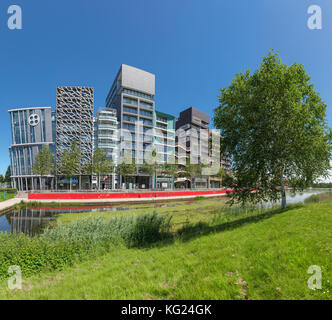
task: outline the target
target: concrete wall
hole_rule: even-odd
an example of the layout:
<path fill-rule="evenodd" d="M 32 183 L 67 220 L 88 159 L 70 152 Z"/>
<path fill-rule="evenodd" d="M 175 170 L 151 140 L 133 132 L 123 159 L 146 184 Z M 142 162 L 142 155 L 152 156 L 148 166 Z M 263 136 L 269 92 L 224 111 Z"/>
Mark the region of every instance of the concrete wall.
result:
<path fill-rule="evenodd" d="M 153 95 L 155 95 L 155 75 L 146 71 L 130 66 L 124 64 L 121 66 L 122 70 L 122 86 L 130 88 L 134 90 L 141 91 L 148 94 Z"/>

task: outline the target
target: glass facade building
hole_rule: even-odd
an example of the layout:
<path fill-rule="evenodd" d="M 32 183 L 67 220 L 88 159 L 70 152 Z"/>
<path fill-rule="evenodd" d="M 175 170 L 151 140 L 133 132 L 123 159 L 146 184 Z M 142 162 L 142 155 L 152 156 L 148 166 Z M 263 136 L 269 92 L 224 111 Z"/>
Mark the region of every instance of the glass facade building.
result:
<path fill-rule="evenodd" d="M 118 162 L 118 124 L 116 110 L 114 109 L 99 108 L 95 118 L 94 125 L 94 148 L 97 149 L 98 148 L 106 152 L 108 159 L 112 161 L 115 166 Z M 110 172 L 105 176 L 101 177 L 101 189 L 116 189 L 118 182 L 116 176 L 114 172 Z"/>
<path fill-rule="evenodd" d="M 106 173 L 101 179 L 100 188 L 105 189 L 147 189 L 151 187 L 155 189 L 171 189 L 177 183 L 176 187 L 198 188 L 221 187 L 221 179 L 212 177 L 179 178 L 175 181 L 168 173 L 164 166 L 154 169 L 155 173 L 147 166 L 141 167 L 145 163 L 149 163 L 155 151 L 157 164 L 170 163 L 177 163 L 181 172 L 189 159 L 191 163 L 205 163 L 210 160 L 210 151 L 219 145 L 220 137 L 214 140 L 212 132 L 208 128 L 210 120 L 208 115 L 194 108 L 190 108 L 180 112 L 179 118 L 156 110 L 155 103 L 155 75 L 143 70 L 123 64 L 120 68 L 112 84 L 106 99 L 106 107 L 99 109 L 94 118 L 94 89 L 90 87 L 58 87 L 56 92 L 56 112 L 49 107 L 14 109 L 9 111 L 11 125 L 12 143 L 9 149 L 11 166 L 12 186 L 20 190 L 41 190 L 39 176 L 33 174 L 32 167 L 37 153 L 45 146 L 49 147 L 54 156 L 56 163 L 55 173 L 44 178 L 46 189 L 60 189 L 87 190 L 96 186 L 96 178 L 91 175 L 91 167 L 94 149 L 103 149 L 116 166 L 124 160 L 128 164 L 128 155 L 135 160 L 137 170 L 122 181 L 114 172 Z M 64 152 L 70 149 L 75 140 L 81 153 L 81 160 L 73 177 L 68 177 L 66 172 L 61 172 L 61 159 Z M 221 161 L 226 172 L 231 172 L 231 157 L 225 154 Z"/>
<path fill-rule="evenodd" d="M 175 131 L 176 117 L 169 114 L 163 113 L 159 111 L 155 111 L 154 130 L 155 134 L 154 139 L 154 147 L 162 163 L 175 163 Z M 170 189 L 174 187 L 174 179 L 169 176 L 167 172 L 158 172 L 154 180 L 153 187 L 159 189 Z"/>
<path fill-rule="evenodd" d="M 32 167 L 35 157 L 39 151 L 45 146 L 49 147 L 52 153 L 55 153 L 54 139 L 55 116 L 50 107 L 41 107 L 39 108 L 26 108 L 9 110 L 12 139 L 12 144 L 9 148 L 11 170 L 12 186 L 20 191 L 27 190 L 36 190 L 40 189 L 39 181 L 39 177 L 32 172 Z M 46 188 L 50 189 L 53 188 L 54 178 L 52 174 L 44 178 L 45 180 Z"/>

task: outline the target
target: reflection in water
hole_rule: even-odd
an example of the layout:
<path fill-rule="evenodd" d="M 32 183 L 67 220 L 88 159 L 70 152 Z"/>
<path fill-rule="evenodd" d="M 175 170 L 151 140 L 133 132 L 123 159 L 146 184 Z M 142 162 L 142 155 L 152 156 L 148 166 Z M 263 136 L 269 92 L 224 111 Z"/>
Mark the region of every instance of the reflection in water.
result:
<path fill-rule="evenodd" d="M 287 204 L 293 204 L 300 203 L 304 203 L 305 199 L 306 199 L 312 195 L 326 192 L 326 190 L 312 190 L 308 191 L 305 191 L 297 193 L 287 192 L 286 195 Z M 267 202 L 262 204 L 261 207 L 270 207 L 275 206 L 281 204 L 281 199 L 280 201 L 274 202 Z"/>
<path fill-rule="evenodd" d="M 149 208 L 172 207 L 176 206 L 176 204 L 159 204 L 161 203 L 151 206 L 135 208 L 137 207 L 131 207 L 93 206 L 67 207 L 58 207 L 54 208 L 50 207 L 45 207 L 30 209 L 23 209 L 15 211 L 12 211 L 0 217 L 0 232 L 5 231 L 15 233 L 23 233 L 30 236 L 40 235 L 49 222 L 56 219 L 57 215 L 64 213 L 98 212 L 105 211 L 121 211 L 131 209 L 145 209 Z"/>
<path fill-rule="evenodd" d="M 7 231 L 15 233 L 23 233 L 30 236 L 34 236 L 41 233 L 41 232 L 49 223 L 51 221 L 55 219 L 55 215 L 48 210 L 38 209 L 24 209 L 12 212 L 0 217 L 0 231 Z"/>

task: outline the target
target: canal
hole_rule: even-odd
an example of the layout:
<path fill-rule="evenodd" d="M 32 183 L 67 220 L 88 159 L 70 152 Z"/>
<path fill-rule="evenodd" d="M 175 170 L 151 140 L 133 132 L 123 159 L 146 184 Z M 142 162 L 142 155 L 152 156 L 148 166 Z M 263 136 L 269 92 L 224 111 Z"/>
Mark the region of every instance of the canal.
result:
<path fill-rule="evenodd" d="M 26 208 L 17 210 L 13 210 L 1 216 L 0 217 L 0 232 L 10 232 L 23 233 L 30 236 L 35 236 L 41 233 L 44 229 L 51 221 L 55 221 L 59 214 L 68 213 L 96 212 L 105 211 L 121 211 L 131 209 L 137 209 L 137 207 L 133 204 L 126 207 L 104 206 L 91 206 L 69 207 L 58 207 L 52 208 L 48 207 L 32 208 Z M 295 195 L 287 194 L 287 204 L 304 202 L 304 200 L 314 194 L 326 192 L 326 190 L 308 190 L 301 193 L 296 193 Z M 184 202 L 176 204 L 158 203 L 139 207 L 140 209 L 149 208 L 172 207 L 183 204 Z M 275 203 L 269 203 L 264 204 L 265 207 L 275 205 Z M 193 201 L 187 201 L 184 203 L 193 203 Z"/>

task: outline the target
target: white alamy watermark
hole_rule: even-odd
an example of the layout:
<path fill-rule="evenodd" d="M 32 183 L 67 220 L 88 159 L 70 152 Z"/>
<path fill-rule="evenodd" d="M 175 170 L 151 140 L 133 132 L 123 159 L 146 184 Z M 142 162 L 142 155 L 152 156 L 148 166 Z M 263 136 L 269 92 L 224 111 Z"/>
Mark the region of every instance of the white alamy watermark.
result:
<path fill-rule="evenodd" d="M 310 30 L 321 30 L 322 28 L 322 10 L 320 6 L 318 5 L 313 4 L 308 7 L 307 11 L 308 15 L 310 15 L 307 21 L 307 25 Z M 9 29 L 12 30 L 21 30 L 22 28 L 22 8 L 18 5 L 11 5 L 8 9 L 8 13 L 10 16 L 7 24 Z"/>
<path fill-rule="evenodd" d="M 10 276 L 8 280 L 8 288 L 11 290 L 19 289 L 20 291 L 22 288 L 22 272 L 20 267 L 16 265 L 13 265 L 8 268 L 8 275 Z"/>
<path fill-rule="evenodd" d="M 308 283 L 308 288 L 312 290 L 322 289 L 322 272 L 321 267 L 316 265 L 313 265 L 308 268 L 308 274 L 312 274 L 312 275 L 308 280 L 307 285 Z"/>
<path fill-rule="evenodd" d="M 321 30 L 322 28 L 322 10 L 320 6 L 316 5 L 312 5 L 308 7 L 307 13 L 310 15 L 307 21 L 307 25 L 310 30 Z"/>
<path fill-rule="evenodd" d="M 10 15 L 10 16 L 7 23 L 9 29 L 12 30 L 21 30 L 22 28 L 22 9 L 20 6 L 16 5 L 11 5 L 8 9 L 7 13 Z"/>

